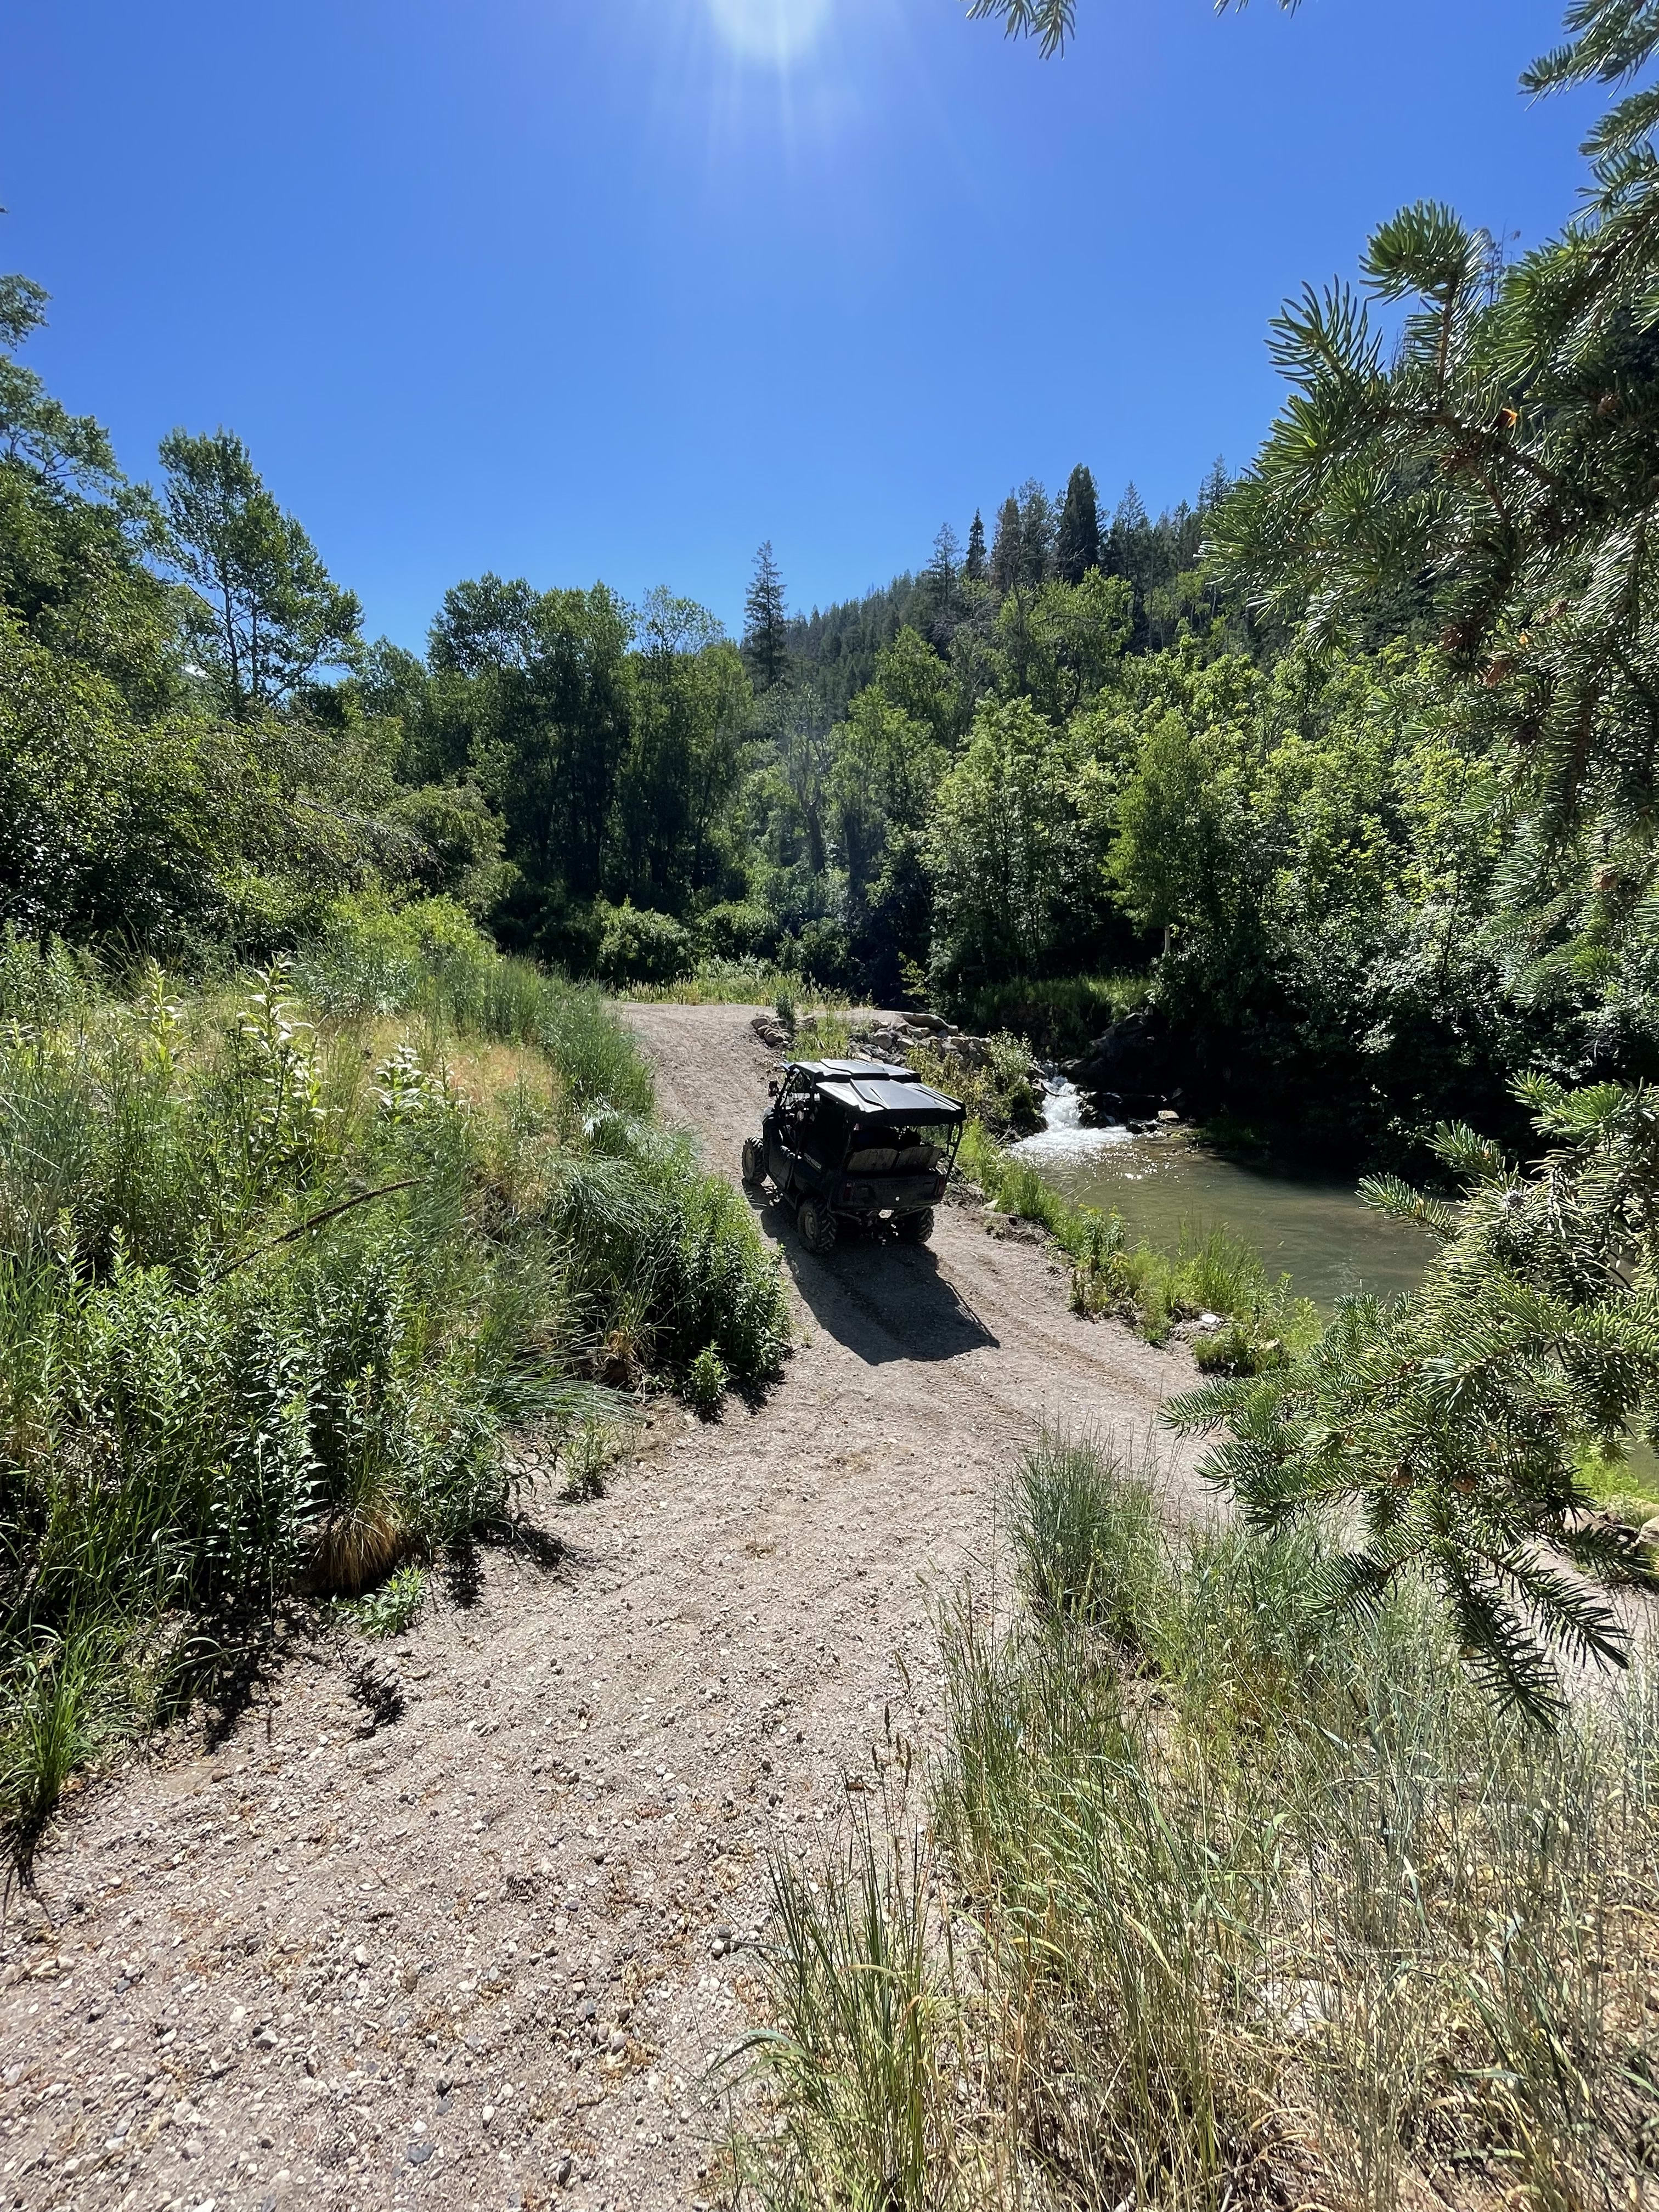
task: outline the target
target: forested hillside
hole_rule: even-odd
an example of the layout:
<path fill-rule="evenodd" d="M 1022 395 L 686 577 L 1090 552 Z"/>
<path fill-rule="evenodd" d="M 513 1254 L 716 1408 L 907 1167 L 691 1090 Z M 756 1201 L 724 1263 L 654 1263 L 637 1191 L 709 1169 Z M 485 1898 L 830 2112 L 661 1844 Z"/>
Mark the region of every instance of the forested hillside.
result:
<path fill-rule="evenodd" d="M 1456 1112 L 1501 1133 L 1518 1127 L 1510 1083 L 1527 1069 L 1566 1081 L 1648 1074 L 1655 1064 L 1653 842 L 1656 704 L 1648 522 L 1655 479 L 1645 109 L 1635 102 L 1597 132 L 1589 211 L 1511 266 L 1443 207 L 1407 209 L 1371 240 L 1360 290 L 1309 291 L 1273 327 L 1291 395 L 1256 463 L 1234 484 L 1218 462 L 1188 504 L 1152 520 L 1131 484 L 1109 513 L 1085 465 L 1053 493 L 1033 480 L 942 530 L 919 568 L 860 599 L 800 616 L 769 544 L 757 556 L 740 640 L 690 601 L 482 575 L 446 592 L 422 653 L 362 638 L 360 611 L 228 431 L 167 438 L 154 489 L 124 477 L 98 423 L 67 415 L 18 356 L 46 303 L 22 276 L 4 285 L 0 554 L 0 921 L 27 933 L 183 962 L 272 954 L 327 927 L 341 901 L 453 897 L 512 950 L 616 983 L 668 981 L 706 961 L 753 963 L 888 1000 L 906 994 L 1077 1050 L 1118 1005 L 1149 1000 L 1146 1034 L 1199 1111 L 1281 1121 L 1349 1159 L 1408 1157 L 1435 1119 Z M 1622 70 L 1628 55 L 1588 43 L 1541 65 L 1536 82 Z"/>

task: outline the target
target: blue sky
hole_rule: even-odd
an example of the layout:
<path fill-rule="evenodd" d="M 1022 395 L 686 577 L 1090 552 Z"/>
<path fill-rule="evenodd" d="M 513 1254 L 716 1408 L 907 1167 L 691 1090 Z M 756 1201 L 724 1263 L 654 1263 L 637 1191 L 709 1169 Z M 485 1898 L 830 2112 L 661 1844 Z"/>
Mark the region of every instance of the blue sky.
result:
<path fill-rule="evenodd" d="M 365 607 L 368 627 L 417 646 L 445 586 L 490 567 L 546 586 L 606 580 L 632 598 L 664 581 L 736 624 L 754 546 L 771 538 L 794 606 L 828 602 L 921 562 L 941 520 L 959 529 L 1029 474 L 1054 484 L 1086 459 L 1110 501 L 1131 477 L 1152 509 L 1192 491 L 1214 454 L 1248 459 L 1277 404 L 1264 331 L 1285 293 L 1353 266 L 1368 228 L 1408 198 L 1435 196 L 1529 244 L 1559 224 L 1577 188 L 1586 102 L 1526 103 L 1516 73 L 1558 31 L 1559 9 L 1531 0 L 1310 0 L 1291 18 L 1265 0 L 1218 19 L 1203 0 L 1079 0 L 1076 45 L 1048 63 L 947 0 L 9 0 L 0 92 L 0 259 L 49 287 L 53 323 L 29 355 L 64 401 L 106 422 L 131 474 L 147 475 L 167 429 L 229 424 Z M 786 43 L 754 38 L 756 13 L 792 10 Z"/>

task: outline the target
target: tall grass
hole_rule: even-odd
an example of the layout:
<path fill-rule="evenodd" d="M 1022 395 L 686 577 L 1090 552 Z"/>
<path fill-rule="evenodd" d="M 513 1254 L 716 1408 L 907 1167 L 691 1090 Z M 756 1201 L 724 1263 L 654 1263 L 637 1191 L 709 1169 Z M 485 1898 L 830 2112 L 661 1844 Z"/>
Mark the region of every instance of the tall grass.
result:
<path fill-rule="evenodd" d="M 1368 1621 L 1334 1616 L 1323 1601 L 1317 1539 L 1264 1540 L 1224 1522 L 1164 1535 L 1152 1471 L 1096 1447 L 1048 1441 L 1024 1463 L 1011 1500 L 1022 1579 L 1035 1604 L 1006 1622 L 964 1595 L 942 1621 L 947 1736 L 930 1782 L 935 1837 L 957 1908 L 951 1972 L 936 1954 L 922 1979 L 938 2047 L 976 2054 L 974 2129 L 960 2128 L 934 2189 L 969 2205 L 1314 2204 L 1374 2212 L 1430 2203 L 1569 2212 L 1650 2202 L 1659 2148 L 1659 1677 L 1650 1657 L 1616 1691 L 1584 1698 L 1551 1734 L 1489 1705 L 1460 1668 L 1433 1604 L 1407 1590 Z M 854 1866 L 823 1885 L 817 1911 L 832 1920 Z M 792 1959 L 803 1934 L 781 1920 L 777 1952 Z"/>
<path fill-rule="evenodd" d="M 844 993 L 772 962 L 751 957 L 702 959 L 690 975 L 668 982 L 629 984 L 617 994 L 623 999 L 644 1003 L 701 1005 L 732 1004 L 772 1007 L 782 995 L 799 1006 L 827 1008 L 846 1007 L 850 1002 Z"/>
<path fill-rule="evenodd" d="M 592 1420 L 599 1383 L 681 1382 L 710 1343 L 736 1386 L 754 1392 L 779 1370 L 787 1336 L 779 1274 L 734 1194 L 648 1122 L 649 1079 L 617 1020 L 599 1000 L 453 934 L 416 971 L 381 957 L 396 933 L 368 931 L 380 986 L 371 1002 L 349 930 L 309 956 L 307 1000 L 283 969 L 188 993 L 151 969 L 126 998 L 58 988 L 63 956 L 49 948 L 34 986 L 15 945 L 0 964 L 10 1019 L 0 1035 L 0 1674 L 20 1686 L 0 1713 L 0 1818 L 26 1854 L 67 1770 L 100 1729 L 161 1708 L 214 1641 L 234 1643 L 295 1593 L 357 1592 L 506 1513 L 503 1432 L 532 1417 L 558 1431 Z"/>

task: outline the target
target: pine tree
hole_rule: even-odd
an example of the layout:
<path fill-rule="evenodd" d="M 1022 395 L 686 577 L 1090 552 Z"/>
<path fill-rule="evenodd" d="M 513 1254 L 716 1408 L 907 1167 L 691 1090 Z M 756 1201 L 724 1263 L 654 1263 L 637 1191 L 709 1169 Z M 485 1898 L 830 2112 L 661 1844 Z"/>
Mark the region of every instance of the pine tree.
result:
<path fill-rule="evenodd" d="M 981 514 L 976 507 L 970 527 L 963 572 L 965 580 L 971 582 L 983 582 L 987 573 L 987 555 L 985 534 Z"/>
<path fill-rule="evenodd" d="M 1218 453 L 1204 479 L 1198 495 L 1197 510 L 1201 515 L 1219 507 L 1231 489 L 1231 481 L 1224 458 Z"/>
<path fill-rule="evenodd" d="M 948 605 L 954 593 L 957 579 L 961 567 L 961 548 L 952 526 L 947 522 L 941 526 L 933 541 L 933 552 L 926 574 L 942 605 Z"/>
<path fill-rule="evenodd" d="M 1012 589 L 1020 578 L 1022 522 L 1018 499 L 1011 492 L 1000 507 L 989 566 L 989 580 L 993 591 L 1001 597 Z"/>
<path fill-rule="evenodd" d="M 1621 1449 L 1627 1433 L 1652 1425 L 1659 1400 L 1659 1095 L 1606 1085 L 1576 1092 L 1537 1077 L 1519 1086 L 1551 1151 L 1524 1175 L 1466 1127 L 1441 1127 L 1435 1149 L 1470 1188 L 1459 1203 L 1420 1195 L 1391 1176 L 1361 1185 L 1370 1202 L 1437 1235 L 1442 1247 L 1417 1295 L 1388 1307 L 1364 1297 L 1346 1302 L 1318 1345 L 1254 1376 L 1204 1387 L 1170 1401 L 1170 1419 L 1187 1433 L 1228 1431 L 1206 1469 L 1229 1485 L 1250 1522 L 1267 1528 L 1309 1520 L 1359 1524 L 1364 1540 L 1340 1556 L 1328 1577 L 1333 1601 L 1373 1612 L 1394 1582 L 1417 1574 L 1440 1587 L 1471 1665 L 1504 1699 L 1548 1719 L 1563 1703 L 1555 1656 L 1624 1665 L 1630 1637 L 1601 1590 L 1655 1583 L 1639 1548 L 1595 1515 L 1581 1465 L 1589 1447 Z"/>
<path fill-rule="evenodd" d="M 784 589 L 769 539 L 758 549 L 744 605 L 745 623 L 742 647 L 757 691 L 763 694 L 774 689 L 787 674 L 789 659 Z"/>
<path fill-rule="evenodd" d="M 1036 591 L 1048 580 L 1053 564 L 1055 521 L 1052 502 L 1041 483 L 1032 477 L 1022 486 L 1019 501 L 1020 543 L 1019 581 Z"/>
<path fill-rule="evenodd" d="M 1097 494 L 1091 470 L 1079 463 L 1071 472 L 1059 526 L 1055 553 L 1056 571 L 1063 580 L 1075 586 L 1087 572 L 1100 566 L 1101 544 Z"/>

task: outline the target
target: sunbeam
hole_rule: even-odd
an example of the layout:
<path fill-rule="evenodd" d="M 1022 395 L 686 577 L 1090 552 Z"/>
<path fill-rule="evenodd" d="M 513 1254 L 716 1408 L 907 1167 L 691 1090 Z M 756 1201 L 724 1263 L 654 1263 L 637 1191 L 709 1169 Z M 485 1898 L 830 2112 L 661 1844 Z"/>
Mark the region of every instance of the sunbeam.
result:
<path fill-rule="evenodd" d="M 816 40 L 829 13 L 830 0 L 708 0 L 715 25 L 734 50 L 748 58 L 784 65 L 806 52 Z"/>

